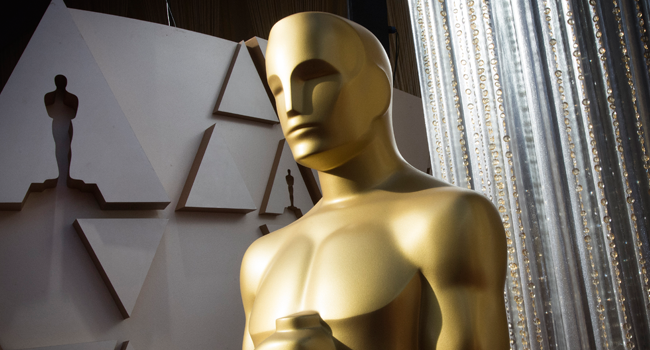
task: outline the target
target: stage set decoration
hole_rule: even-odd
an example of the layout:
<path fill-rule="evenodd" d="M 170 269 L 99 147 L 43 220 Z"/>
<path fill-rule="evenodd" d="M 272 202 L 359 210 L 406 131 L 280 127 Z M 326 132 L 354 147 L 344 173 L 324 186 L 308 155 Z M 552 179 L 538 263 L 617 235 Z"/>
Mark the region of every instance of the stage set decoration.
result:
<path fill-rule="evenodd" d="M 507 305 L 511 349 L 650 349 L 650 286 L 648 278 L 650 194 L 649 123 L 650 119 L 648 23 L 650 11 L 648 1 L 540 0 L 409 0 L 434 175 L 457 186 L 471 188 L 485 195 L 498 207 L 506 234 L 508 249 L 508 276 L 504 296 Z"/>
<path fill-rule="evenodd" d="M 241 349 L 245 321 L 238 280 L 241 261 L 248 246 L 264 234 L 285 227 L 309 211 L 322 196 L 316 172 L 296 164 L 282 132 L 265 74 L 266 39 L 255 38 L 239 43 L 168 26 L 67 8 L 62 0 L 52 1 L 0 95 L 0 311 L 0 349 L 180 349 Z M 430 166 L 420 98 L 393 89 L 394 123 L 397 144 L 405 158 L 422 172 Z"/>

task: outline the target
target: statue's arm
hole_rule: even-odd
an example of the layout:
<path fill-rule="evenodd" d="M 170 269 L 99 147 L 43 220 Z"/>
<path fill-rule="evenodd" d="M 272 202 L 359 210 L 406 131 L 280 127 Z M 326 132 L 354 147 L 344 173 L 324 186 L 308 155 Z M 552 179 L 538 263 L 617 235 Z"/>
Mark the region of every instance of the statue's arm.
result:
<path fill-rule="evenodd" d="M 437 307 L 430 308 L 430 323 L 442 322 L 437 326 L 440 332 L 422 340 L 423 349 L 435 348 L 440 350 L 481 349 L 509 349 L 509 340 L 503 293 L 506 274 L 507 254 L 503 225 L 496 209 L 486 198 L 478 194 L 466 192 L 452 200 L 449 211 L 438 224 L 442 226 L 444 234 L 440 237 L 436 238 L 432 249 L 435 254 L 422 269 L 422 273 L 429 283 Z M 435 325 L 431 324 L 422 326 L 435 329 Z"/>
<path fill-rule="evenodd" d="M 249 325 L 251 312 L 255 298 L 255 295 L 263 272 L 266 267 L 264 261 L 265 255 L 257 240 L 247 250 L 242 261 L 240 272 L 240 289 L 245 315 L 245 326 L 242 347 L 243 350 L 254 350 L 254 345 L 249 330 Z"/>

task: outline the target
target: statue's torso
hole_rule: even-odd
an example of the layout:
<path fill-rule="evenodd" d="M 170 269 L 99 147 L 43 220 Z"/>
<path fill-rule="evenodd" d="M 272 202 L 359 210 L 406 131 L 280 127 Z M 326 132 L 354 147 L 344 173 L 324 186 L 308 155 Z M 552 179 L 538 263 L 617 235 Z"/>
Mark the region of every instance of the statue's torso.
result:
<path fill-rule="evenodd" d="M 408 247 L 409 234 L 422 229 L 419 215 L 413 215 L 413 203 L 396 201 L 385 201 L 380 198 L 376 201 L 369 201 L 348 208 L 312 213 L 268 239 L 276 239 L 274 256 L 268 263 L 266 271 L 259 284 L 250 317 L 249 330 L 253 340 L 257 344 L 274 332 L 276 319 L 304 310 L 316 310 L 331 327 L 335 338 L 346 346 L 353 349 L 417 349 L 422 303 L 422 293 L 430 293 L 430 288 L 422 288 L 423 279 L 416 264 L 409 258 Z M 347 348 L 337 344 L 342 349 Z"/>

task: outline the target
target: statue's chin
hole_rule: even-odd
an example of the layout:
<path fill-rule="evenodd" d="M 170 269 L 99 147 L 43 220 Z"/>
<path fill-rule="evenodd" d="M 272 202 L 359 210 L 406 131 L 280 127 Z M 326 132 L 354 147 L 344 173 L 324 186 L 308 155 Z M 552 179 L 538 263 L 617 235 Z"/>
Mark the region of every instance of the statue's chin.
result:
<path fill-rule="evenodd" d="M 345 162 L 333 162 L 329 159 L 322 159 L 322 157 L 319 157 L 319 153 L 307 156 L 296 159 L 297 162 L 302 165 L 309 168 L 320 171 L 327 171 L 336 168 Z"/>
<path fill-rule="evenodd" d="M 294 152 L 294 157 L 298 163 L 306 167 L 321 171 L 328 171 L 340 167 L 358 155 L 369 142 L 359 141 L 352 143 L 348 143 L 329 149 L 323 151 L 301 152 Z"/>

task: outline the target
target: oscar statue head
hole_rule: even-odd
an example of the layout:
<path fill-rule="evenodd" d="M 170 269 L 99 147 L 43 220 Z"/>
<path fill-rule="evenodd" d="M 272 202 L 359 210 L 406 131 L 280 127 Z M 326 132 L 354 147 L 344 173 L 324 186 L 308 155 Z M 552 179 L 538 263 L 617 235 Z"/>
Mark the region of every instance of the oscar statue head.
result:
<path fill-rule="evenodd" d="M 270 34 L 266 55 L 267 77 L 270 88 L 275 97 L 278 114 L 285 137 L 297 161 L 306 166 L 322 171 L 326 171 L 343 165 L 361 152 L 376 138 L 387 138 L 389 143 L 393 143 L 391 116 L 392 86 L 390 62 L 382 46 L 375 36 L 360 25 L 332 14 L 315 12 L 306 12 L 289 16 L 276 23 Z"/>

